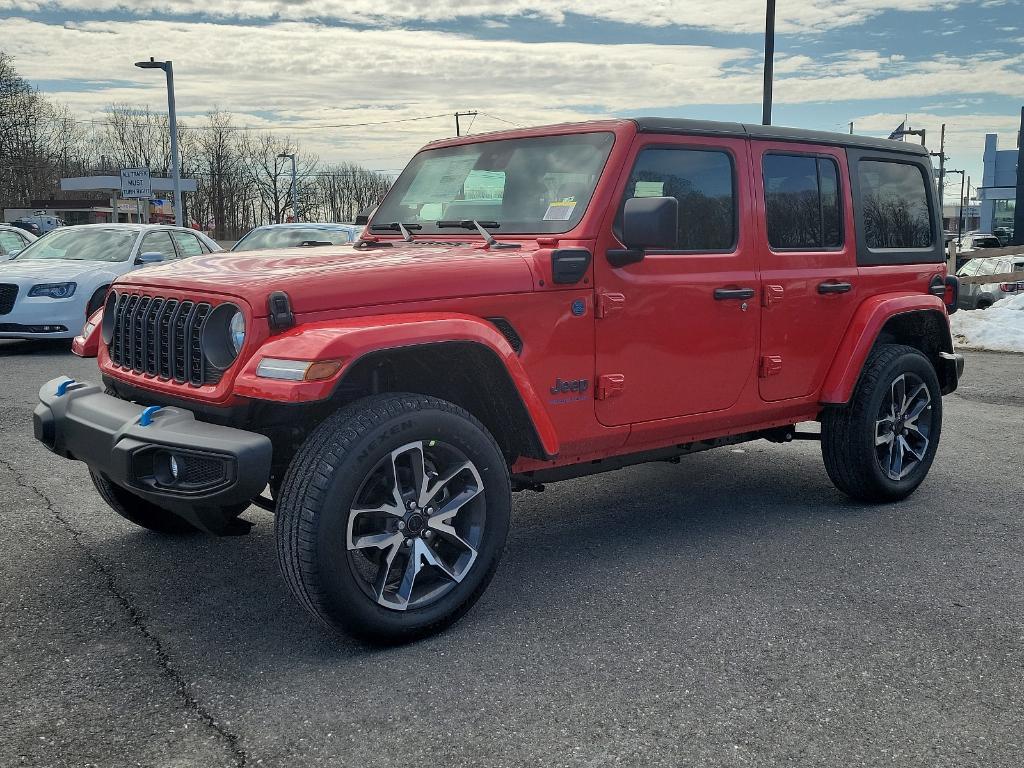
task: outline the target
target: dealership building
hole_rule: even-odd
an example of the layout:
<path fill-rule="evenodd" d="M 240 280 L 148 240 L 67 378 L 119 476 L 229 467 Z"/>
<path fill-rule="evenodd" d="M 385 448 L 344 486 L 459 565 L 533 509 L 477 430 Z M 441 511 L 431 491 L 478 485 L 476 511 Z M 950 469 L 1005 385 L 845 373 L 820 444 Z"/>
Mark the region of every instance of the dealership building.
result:
<path fill-rule="evenodd" d="M 997 134 L 986 134 L 983 161 L 983 174 L 982 183 L 977 189 L 977 196 L 980 201 L 980 230 L 992 233 L 998 228 L 1013 229 L 1014 222 L 1017 176 L 1018 148 L 999 150 Z"/>

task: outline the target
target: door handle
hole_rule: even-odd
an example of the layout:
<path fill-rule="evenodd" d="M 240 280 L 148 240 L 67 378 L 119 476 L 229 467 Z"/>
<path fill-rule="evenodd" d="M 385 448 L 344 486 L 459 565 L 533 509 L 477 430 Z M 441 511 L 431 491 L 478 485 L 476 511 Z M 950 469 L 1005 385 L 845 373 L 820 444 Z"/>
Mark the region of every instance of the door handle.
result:
<path fill-rule="evenodd" d="M 819 294 L 836 294 L 849 292 L 852 288 L 852 284 L 845 282 L 828 281 L 819 284 L 817 290 Z"/>
<path fill-rule="evenodd" d="M 755 293 L 754 288 L 716 288 L 713 294 L 715 300 L 747 300 L 754 297 Z"/>

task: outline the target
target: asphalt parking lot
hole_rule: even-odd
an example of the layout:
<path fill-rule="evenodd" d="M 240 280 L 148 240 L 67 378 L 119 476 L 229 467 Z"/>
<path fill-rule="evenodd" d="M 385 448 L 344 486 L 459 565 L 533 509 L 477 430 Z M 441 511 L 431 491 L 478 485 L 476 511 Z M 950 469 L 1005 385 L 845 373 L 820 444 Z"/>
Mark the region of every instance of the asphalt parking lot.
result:
<path fill-rule="evenodd" d="M 107 508 L 89 484 L 84 466 L 55 458 L 32 439 L 30 415 L 40 383 L 60 373 L 95 379 L 95 362 L 71 357 L 66 346 L 0 342 L 0 766 L 506 766 L 1020 766 L 1024 749 L 1024 504 L 1024 355 L 969 353 L 963 388 L 945 400 L 945 428 L 936 464 L 922 488 L 903 504 L 868 507 L 849 502 L 827 481 L 816 442 L 780 446 L 760 442 L 549 487 L 544 494 L 518 494 L 506 555 L 490 589 L 467 617 L 444 635 L 398 649 L 371 649 L 320 629 L 291 599 L 276 566 L 271 515 L 253 508 L 245 516 L 257 525 L 247 538 L 162 537 L 132 527 Z"/>

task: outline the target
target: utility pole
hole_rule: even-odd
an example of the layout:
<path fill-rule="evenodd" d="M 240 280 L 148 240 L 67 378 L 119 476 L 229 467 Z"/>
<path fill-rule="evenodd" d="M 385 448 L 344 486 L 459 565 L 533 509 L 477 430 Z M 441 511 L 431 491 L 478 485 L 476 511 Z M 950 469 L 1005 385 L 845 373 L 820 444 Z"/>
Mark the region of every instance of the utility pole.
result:
<path fill-rule="evenodd" d="M 456 129 L 456 135 L 457 137 L 461 136 L 460 121 L 460 117 L 466 116 L 470 116 L 474 117 L 478 115 L 477 111 L 467 111 L 459 112 L 457 111 L 454 115 L 455 119 Z"/>
<path fill-rule="evenodd" d="M 849 133 L 851 136 L 854 132 L 854 122 L 850 120 L 849 125 Z"/>
<path fill-rule="evenodd" d="M 773 68 L 775 37 L 775 0 L 767 0 L 766 13 L 765 48 L 763 98 L 762 125 L 772 125 L 772 102 Z"/>
<path fill-rule="evenodd" d="M 946 124 L 944 122 L 941 127 L 940 138 L 940 149 L 938 154 L 939 160 L 939 173 L 938 190 L 939 206 L 941 211 L 944 201 L 944 189 L 945 161 L 944 144 Z"/>
<path fill-rule="evenodd" d="M 300 221 L 296 179 L 297 174 L 296 169 L 296 159 L 294 151 L 293 153 L 281 153 L 276 156 L 280 158 L 291 158 L 291 191 L 293 218 L 296 223 Z"/>

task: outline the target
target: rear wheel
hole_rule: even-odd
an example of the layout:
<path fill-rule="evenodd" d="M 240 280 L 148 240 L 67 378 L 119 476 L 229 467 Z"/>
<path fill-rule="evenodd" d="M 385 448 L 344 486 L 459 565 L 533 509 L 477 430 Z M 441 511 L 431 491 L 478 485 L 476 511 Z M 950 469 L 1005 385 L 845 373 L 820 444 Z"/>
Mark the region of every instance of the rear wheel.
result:
<path fill-rule="evenodd" d="M 288 468 L 277 507 L 276 528 L 280 566 L 292 592 L 307 610 L 331 627 L 377 642 L 404 642 L 439 631 L 466 613 L 490 582 L 499 560 L 509 525 L 510 487 L 506 462 L 491 435 L 473 416 L 450 402 L 414 394 L 390 394 L 363 399 L 333 414 L 313 432 Z"/>
<path fill-rule="evenodd" d="M 853 396 L 847 406 L 827 410 L 822 417 L 822 451 L 827 473 L 837 488 L 854 498 L 867 501 L 892 501 L 904 498 L 914 491 L 926 476 L 933 461 L 941 433 L 942 411 L 941 392 L 935 371 L 931 363 L 920 351 L 908 346 L 887 344 L 877 346 L 868 358 Z"/>

